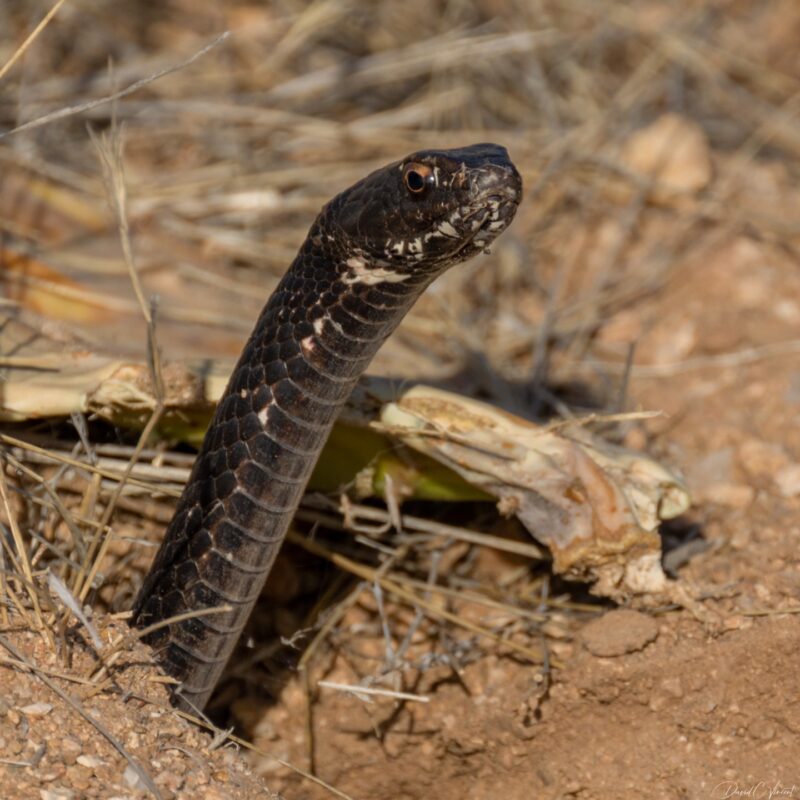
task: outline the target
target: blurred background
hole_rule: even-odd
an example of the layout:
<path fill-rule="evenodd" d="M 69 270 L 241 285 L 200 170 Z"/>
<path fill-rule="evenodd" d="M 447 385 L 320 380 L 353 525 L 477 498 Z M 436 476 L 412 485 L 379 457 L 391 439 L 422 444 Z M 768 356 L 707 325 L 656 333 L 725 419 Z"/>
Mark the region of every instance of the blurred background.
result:
<path fill-rule="evenodd" d="M 703 320 L 676 342 L 674 324 L 645 338 L 659 323 L 660 307 L 635 320 L 625 316 L 597 340 L 604 319 L 659 292 L 675 275 L 707 257 L 709 224 L 718 225 L 713 241 L 743 229 L 788 245 L 797 220 L 775 195 L 797 172 L 800 8 L 793 1 L 607 2 L 516 0 L 360 3 L 335 0 L 312 2 L 72 2 L 66 3 L 0 83 L 0 229 L 6 299 L 19 311 L 43 313 L 67 331 L 122 352 L 145 352 L 144 326 L 120 248 L 108 181 L 88 132 L 121 128 L 128 223 L 145 296 L 158 296 L 158 336 L 167 358 L 234 356 L 274 282 L 290 262 L 317 210 L 328 198 L 375 167 L 420 147 L 445 147 L 489 139 L 507 146 L 526 180 L 526 200 L 516 223 L 491 254 L 445 276 L 406 323 L 396 342 L 379 357 L 375 370 L 413 377 L 451 374 L 468 364 L 483 393 L 504 392 L 511 405 L 541 404 L 545 380 L 558 384 L 588 374 L 606 401 L 614 397 L 634 342 L 640 358 L 673 360 L 689 352 L 698 338 L 715 339 L 715 350 L 734 345 L 746 321 L 738 320 L 734 330 L 703 337 Z M 10 57 L 51 5 L 31 0 L 7 0 L 0 5 L 0 64 Z M 521 394 L 497 383 L 494 371 L 523 386 Z"/>

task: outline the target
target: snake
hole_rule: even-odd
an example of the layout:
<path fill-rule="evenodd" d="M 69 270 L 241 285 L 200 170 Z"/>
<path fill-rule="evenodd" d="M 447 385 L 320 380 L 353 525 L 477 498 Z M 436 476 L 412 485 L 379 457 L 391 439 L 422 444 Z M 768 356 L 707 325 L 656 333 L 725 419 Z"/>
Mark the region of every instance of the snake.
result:
<path fill-rule="evenodd" d="M 172 703 L 185 711 L 199 712 L 206 706 L 266 581 L 334 421 L 371 359 L 430 283 L 449 268 L 485 251 L 513 220 L 522 196 L 522 181 L 504 146 L 482 143 L 459 148 L 422 150 L 376 170 L 330 200 L 318 214 L 295 258 L 263 308 L 218 403 L 186 485 L 134 603 L 131 621 L 166 674 L 174 678 Z"/>

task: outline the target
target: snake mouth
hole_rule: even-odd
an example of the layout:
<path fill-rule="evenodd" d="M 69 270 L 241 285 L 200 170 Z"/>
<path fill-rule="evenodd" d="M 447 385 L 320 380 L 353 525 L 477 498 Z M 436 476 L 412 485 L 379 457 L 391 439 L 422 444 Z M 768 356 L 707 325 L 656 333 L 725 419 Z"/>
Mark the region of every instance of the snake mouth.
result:
<path fill-rule="evenodd" d="M 508 192 L 496 193 L 486 196 L 482 201 L 481 207 L 471 219 L 476 222 L 474 235 L 470 238 L 474 239 L 482 234 L 489 234 L 492 239 L 496 238 L 512 221 L 516 213 L 519 203 L 519 194 L 510 188 Z"/>
<path fill-rule="evenodd" d="M 514 216 L 519 201 L 503 195 L 491 195 L 484 200 L 480 208 L 463 220 L 465 226 L 471 229 L 463 238 L 463 240 L 452 255 L 461 258 L 467 258 L 476 252 L 487 251 L 492 242 L 508 227 Z"/>
<path fill-rule="evenodd" d="M 487 195 L 482 202 L 482 206 L 473 217 L 474 230 L 459 250 L 460 254 L 465 255 L 471 251 L 483 251 L 488 252 L 488 248 L 494 241 L 511 223 L 516 213 L 520 199 L 520 193 L 510 186 L 507 191 Z"/>

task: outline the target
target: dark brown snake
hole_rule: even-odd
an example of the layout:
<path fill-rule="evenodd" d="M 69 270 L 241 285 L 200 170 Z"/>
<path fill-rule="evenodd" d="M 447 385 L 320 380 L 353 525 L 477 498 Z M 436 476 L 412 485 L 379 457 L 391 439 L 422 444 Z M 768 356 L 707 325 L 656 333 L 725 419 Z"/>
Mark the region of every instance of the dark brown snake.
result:
<path fill-rule="evenodd" d="M 231 376 L 159 550 L 135 603 L 132 625 L 143 628 L 189 612 L 229 605 L 232 610 L 171 622 L 145 636 L 166 672 L 181 682 L 172 699 L 187 711 L 203 709 L 262 589 L 335 418 L 371 359 L 427 286 L 446 269 L 481 252 L 510 224 L 521 198 L 522 182 L 504 147 L 480 143 L 463 149 L 422 151 L 377 170 L 331 200 L 320 212 L 299 252 L 263 310 Z"/>

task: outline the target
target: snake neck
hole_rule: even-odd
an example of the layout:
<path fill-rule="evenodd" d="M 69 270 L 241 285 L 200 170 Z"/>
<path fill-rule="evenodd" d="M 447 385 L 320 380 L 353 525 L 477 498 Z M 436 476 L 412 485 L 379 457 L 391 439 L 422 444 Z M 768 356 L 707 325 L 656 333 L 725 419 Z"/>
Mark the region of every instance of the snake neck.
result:
<path fill-rule="evenodd" d="M 301 361 L 316 370 L 322 380 L 329 376 L 328 390 L 358 377 L 434 276 L 422 272 L 415 274 L 400 271 L 383 262 L 370 261 L 357 250 L 343 250 L 314 226 L 303 247 L 263 310 L 250 341 L 266 346 L 258 355 L 261 361 L 272 363 L 277 354 L 290 370 L 293 361 Z M 240 365 L 253 355 L 245 351 L 240 360 Z M 347 398 L 339 392 L 335 392 L 341 402 Z"/>
<path fill-rule="evenodd" d="M 380 266 L 367 264 L 360 255 L 338 252 L 324 243 L 313 227 L 306 243 L 262 311 L 220 401 L 186 487 L 134 607 L 134 625 L 141 627 L 182 614 L 229 606 L 231 610 L 167 624 L 144 638 L 155 647 L 166 670 L 185 684 L 178 703 L 186 708 L 203 708 L 263 586 L 336 415 L 374 355 L 431 279 L 418 276 L 399 277 Z"/>

